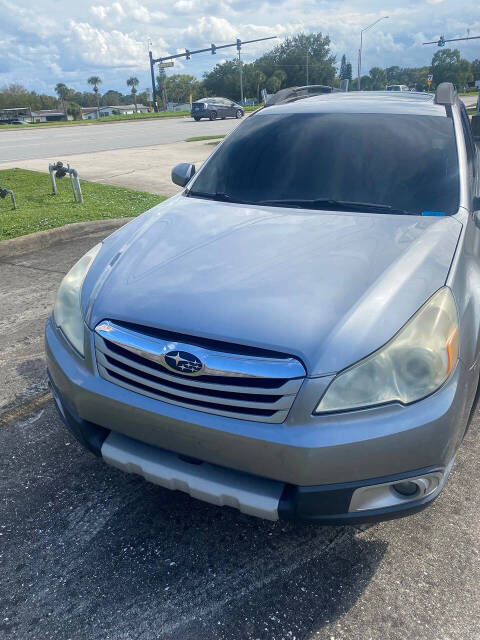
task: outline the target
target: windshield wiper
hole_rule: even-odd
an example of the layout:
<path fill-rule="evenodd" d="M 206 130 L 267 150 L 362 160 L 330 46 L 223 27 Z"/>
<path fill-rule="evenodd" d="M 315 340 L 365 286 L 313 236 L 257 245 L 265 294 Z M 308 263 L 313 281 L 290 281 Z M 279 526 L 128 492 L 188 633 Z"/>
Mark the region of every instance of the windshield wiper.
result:
<path fill-rule="evenodd" d="M 212 192 L 193 191 L 189 190 L 185 195 L 188 197 L 195 197 L 223 202 L 228 202 L 242 204 L 256 204 L 249 201 L 239 199 L 231 196 L 223 192 Z"/>
<path fill-rule="evenodd" d="M 365 202 L 359 202 L 329 199 L 312 199 L 308 200 L 296 199 L 275 199 L 271 200 L 263 200 L 256 203 L 260 205 L 293 207 L 298 208 L 307 208 L 345 211 L 374 212 L 382 213 L 387 212 L 392 214 L 411 215 L 417 215 L 416 213 L 400 209 L 394 209 L 391 205 Z"/>

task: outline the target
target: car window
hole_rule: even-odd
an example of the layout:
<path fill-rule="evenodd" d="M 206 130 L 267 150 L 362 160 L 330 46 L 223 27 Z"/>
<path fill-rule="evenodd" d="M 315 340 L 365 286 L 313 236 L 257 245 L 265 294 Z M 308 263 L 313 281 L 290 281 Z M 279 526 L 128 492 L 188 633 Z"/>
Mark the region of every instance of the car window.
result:
<path fill-rule="evenodd" d="M 321 113 L 269 114 L 265 111 L 249 118 L 229 136 L 199 172 L 191 188 L 192 196 L 197 192 L 226 194 L 230 200 L 257 203 L 267 200 L 330 200 L 380 204 L 414 213 L 431 212 L 456 213 L 459 201 L 459 172 L 453 120 L 445 116 L 389 114 L 355 114 Z"/>

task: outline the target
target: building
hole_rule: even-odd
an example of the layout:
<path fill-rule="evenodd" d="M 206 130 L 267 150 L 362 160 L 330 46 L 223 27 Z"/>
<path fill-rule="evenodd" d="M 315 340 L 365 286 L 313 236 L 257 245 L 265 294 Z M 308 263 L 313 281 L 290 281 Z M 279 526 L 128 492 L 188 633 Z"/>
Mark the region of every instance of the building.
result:
<path fill-rule="evenodd" d="M 82 113 L 83 119 L 97 119 L 99 114 L 102 117 L 116 115 L 126 115 L 135 113 L 135 105 L 131 104 L 131 105 L 102 106 L 97 109 L 97 107 L 90 107 L 82 108 Z M 137 104 L 136 113 L 145 113 L 149 111 L 149 107 L 142 104 Z"/>
<path fill-rule="evenodd" d="M 38 123 L 41 122 L 48 122 L 66 120 L 67 118 L 64 112 L 57 109 L 51 110 L 42 110 L 32 111 L 31 114 L 32 122 Z"/>

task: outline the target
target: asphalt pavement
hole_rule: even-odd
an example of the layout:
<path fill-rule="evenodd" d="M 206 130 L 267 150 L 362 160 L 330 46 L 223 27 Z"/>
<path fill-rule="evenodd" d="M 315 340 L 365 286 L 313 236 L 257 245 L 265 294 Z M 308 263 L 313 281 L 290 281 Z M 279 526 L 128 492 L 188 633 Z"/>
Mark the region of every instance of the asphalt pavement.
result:
<path fill-rule="evenodd" d="M 0 638 L 11 640 L 234 640 L 474 640 L 480 638 L 480 569 L 479 544 L 480 540 L 478 462 L 480 452 L 478 415 L 460 450 L 450 479 L 442 495 L 429 509 L 412 517 L 363 528 L 339 528 L 260 521 L 227 508 L 218 508 L 150 484 L 136 476 L 124 474 L 84 451 L 62 426 L 47 392 L 41 333 L 62 274 L 102 236 L 95 234 L 0 262 L 0 511 Z"/>
<path fill-rule="evenodd" d="M 45 157 L 60 160 L 72 155 L 119 149 L 152 146 L 181 141 L 191 137 L 222 134 L 227 133 L 237 126 L 242 120 L 231 119 L 210 121 L 204 120 L 197 122 L 190 118 L 180 117 L 106 123 L 99 125 L 43 127 L 36 129 L 25 127 L 0 131 L 0 169 L 3 162 L 13 162 Z M 144 160 L 144 164 L 148 166 L 148 155 Z"/>

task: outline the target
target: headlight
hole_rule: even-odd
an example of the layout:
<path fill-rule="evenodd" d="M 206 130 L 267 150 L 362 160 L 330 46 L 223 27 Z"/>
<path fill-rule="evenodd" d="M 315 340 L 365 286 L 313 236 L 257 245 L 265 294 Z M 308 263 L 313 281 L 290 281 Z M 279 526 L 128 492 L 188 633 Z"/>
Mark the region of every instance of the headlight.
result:
<path fill-rule="evenodd" d="M 78 261 L 71 269 L 63 279 L 58 290 L 54 308 L 54 319 L 57 326 L 61 329 L 65 336 L 75 349 L 83 356 L 84 354 L 84 336 L 83 319 L 81 311 L 81 292 L 83 283 L 89 269 L 100 249 L 101 243 L 95 246 Z"/>
<path fill-rule="evenodd" d="M 408 404 L 423 398 L 437 390 L 446 380 L 455 367 L 458 354 L 458 320 L 455 302 L 449 288 L 443 287 L 434 294 L 415 314 L 390 342 L 368 357 L 337 375 L 327 389 L 314 413 L 342 411 L 395 402 Z"/>

